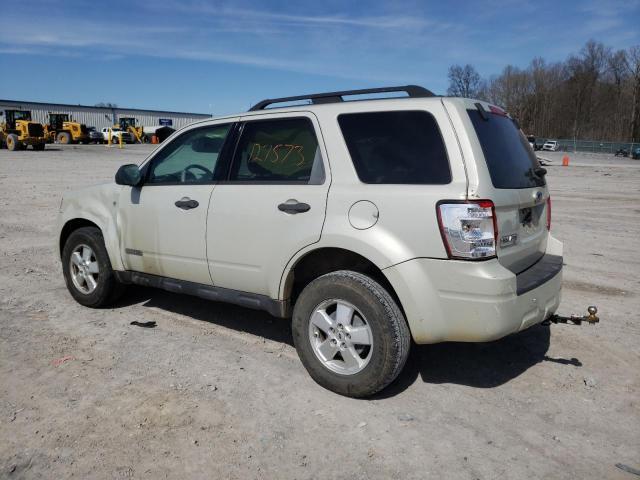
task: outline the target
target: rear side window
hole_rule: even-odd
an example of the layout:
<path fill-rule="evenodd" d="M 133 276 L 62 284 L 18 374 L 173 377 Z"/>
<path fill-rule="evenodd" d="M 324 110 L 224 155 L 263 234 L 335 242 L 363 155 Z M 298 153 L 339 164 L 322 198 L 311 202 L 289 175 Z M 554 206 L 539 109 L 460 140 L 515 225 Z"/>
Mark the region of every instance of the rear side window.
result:
<path fill-rule="evenodd" d="M 339 115 L 338 121 L 359 179 L 364 183 L 373 184 L 446 184 L 451 182 L 451 173 L 445 146 L 435 118 L 430 113 L 423 111 L 390 111 L 347 114 Z"/>
<path fill-rule="evenodd" d="M 535 175 L 534 170 L 538 165 L 535 155 L 524 136 L 516 126 L 513 120 L 504 115 L 485 111 L 483 116 L 478 109 L 469 109 L 468 114 L 472 122 L 483 151 L 493 186 L 500 189 L 518 189 L 545 186 L 544 178 Z"/>
<path fill-rule="evenodd" d="M 291 118 L 287 119 L 250 121 L 245 124 L 236 150 L 229 179 L 233 181 L 241 181 L 271 183 L 287 183 L 320 184 L 324 183 L 324 171 L 319 147 L 312 123 L 306 118 Z"/>

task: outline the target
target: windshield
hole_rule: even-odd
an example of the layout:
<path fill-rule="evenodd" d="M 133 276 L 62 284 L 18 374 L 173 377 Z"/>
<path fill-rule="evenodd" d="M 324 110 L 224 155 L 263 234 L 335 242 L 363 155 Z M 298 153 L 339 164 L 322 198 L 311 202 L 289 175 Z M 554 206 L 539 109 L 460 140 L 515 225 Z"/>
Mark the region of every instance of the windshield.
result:
<path fill-rule="evenodd" d="M 544 177 L 537 176 L 534 171 L 538 164 L 536 157 L 527 140 L 517 127 L 512 119 L 504 115 L 488 112 L 481 112 L 476 109 L 469 109 L 468 113 L 473 125 L 482 148 L 494 187 L 502 189 L 517 189 L 537 187 L 545 185 Z"/>
<path fill-rule="evenodd" d="M 16 111 L 14 114 L 14 119 L 17 120 L 24 120 L 29 121 L 31 120 L 31 116 L 30 112 L 26 111 Z"/>

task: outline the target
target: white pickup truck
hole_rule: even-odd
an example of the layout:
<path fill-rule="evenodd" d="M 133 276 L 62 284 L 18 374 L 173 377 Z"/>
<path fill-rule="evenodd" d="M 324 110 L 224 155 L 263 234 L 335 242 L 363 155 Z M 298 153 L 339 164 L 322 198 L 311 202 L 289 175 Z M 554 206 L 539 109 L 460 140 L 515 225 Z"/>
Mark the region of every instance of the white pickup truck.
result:
<path fill-rule="evenodd" d="M 109 137 L 109 131 L 111 131 L 111 139 L 113 143 L 119 143 L 119 137 L 122 136 L 123 143 L 133 143 L 134 141 L 133 135 L 131 133 L 123 131 L 117 127 L 111 128 L 104 128 L 101 130 L 103 137 L 103 141 L 107 144 Z"/>
<path fill-rule="evenodd" d="M 559 147 L 559 142 L 555 140 L 547 140 L 544 144 L 542 148 L 543 151 L 558 151 L 560 146 Z"/>

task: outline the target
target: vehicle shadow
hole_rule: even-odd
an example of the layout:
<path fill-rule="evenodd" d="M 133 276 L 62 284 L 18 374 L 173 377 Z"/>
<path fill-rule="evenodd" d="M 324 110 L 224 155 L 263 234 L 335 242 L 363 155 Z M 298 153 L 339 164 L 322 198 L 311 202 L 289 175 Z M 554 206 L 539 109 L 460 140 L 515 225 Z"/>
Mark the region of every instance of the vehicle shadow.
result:
<path fill-rule="evenodd" d="M 430 345 L 413 345 L 408 361 L 399 377 L 388 387 L 370 399 L 382 399 L 397 396 L 420 379 L 425 383 L 441 384 L 446 383 L 464 385 L 477 388 L 494 388 L 504 384 L 524 373 L 531 367 L 543 361 L 579 367 L 583 364 L 577 359 L 552 358 L 547 355 L 550 342 L 550 326 L 536 325 L 524 331 L 493 342 L 483 343 L 445 343 Z M 290 320 L 275 318 L 266 313 L 224 303 L 212 302 L 195 297 L 142 287 L 132 287 L 118 306 L 122 307 L 142 303 L 146 307 L 154 307 L 274 341 L 293 346 Z"/>
<path fill-rule="evenodd" d="M 235 330 L 293 346 L 290 320 L 273 317 L 267 313 L 221 302 L 214 302 L 189 295 L 177 294 L 157 289 L 135 286 L 128 289 L 127 293 L 115 307 L 123 307 L 141 303 L 146 307 L 153 307 L 211 323 Z"/>
<path fill-rule="evenodd" d="M 452 342 L 429 345 L 412 345 L 412 351 L 403 371 L 395 382 L 375 397 L 377 399 L 392 397 L 402 392 L 414 383 L 419 377 L 423 382 L 438 384 L 447 383 L 463 385 L 479 388 L 494 388 L 506 383 L 522 374 L 531 367 L 544 361 L 581 367 L 582 363 L 577 358 L 565 359 L 546 356 L 550 342 L 550 326 L 536 325 L 526 330 L 492 342 L 482 343 L 464 343 Z"/>

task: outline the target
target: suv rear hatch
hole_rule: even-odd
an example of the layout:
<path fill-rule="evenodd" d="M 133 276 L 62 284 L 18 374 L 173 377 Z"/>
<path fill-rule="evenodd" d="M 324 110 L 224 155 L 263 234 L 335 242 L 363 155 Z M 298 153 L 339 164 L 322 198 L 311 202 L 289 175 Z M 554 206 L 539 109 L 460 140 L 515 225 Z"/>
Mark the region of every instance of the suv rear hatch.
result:
<path fill-rule="evenodd" d="M 487 199 L 492 200 L 495 206 L 496 221 L 498 230 L 496 243 L 498 261 L 514 273 L 519 273 L 534 264 L 543 256 L 546 249 L 548 233 L 548 211 L 550 202 L 544 174 L 528 141 L 513 119 L 500 109 L 491 105 L 478 103 L 468 103 L 466 109 L 479 143 L 493 188 L 480 188 L 480 192 L 489 192 Z M 483 159 L 476 156 L 478 171 L 483 171 Z"/>

